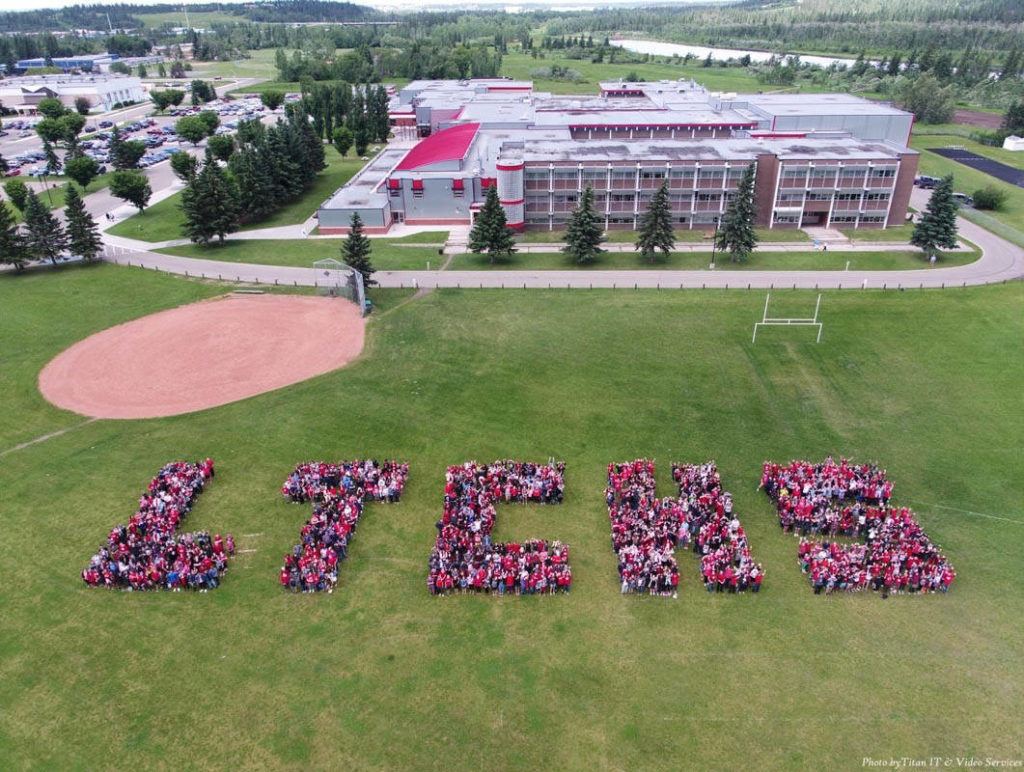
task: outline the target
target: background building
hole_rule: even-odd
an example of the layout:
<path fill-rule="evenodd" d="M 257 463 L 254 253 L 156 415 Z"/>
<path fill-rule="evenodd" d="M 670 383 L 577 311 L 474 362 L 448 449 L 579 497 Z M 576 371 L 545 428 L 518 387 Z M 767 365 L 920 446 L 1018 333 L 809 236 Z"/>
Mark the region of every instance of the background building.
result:
<path fill-rule="evenodd" d="M 24 114 L 33 114 L 39 102 L 46 98 L 57 98 L 67 107 L 74 108 L 76 98 L 83 97 L 89 101 L 94 111 L 103 112 L 112 109 L 115 104 L 147 101 L 148 97 L 139 78 L 127 76 L 75 75 L 47 75 L 12 78 L 0 81 L 0 98 L 5 108 Z"/>

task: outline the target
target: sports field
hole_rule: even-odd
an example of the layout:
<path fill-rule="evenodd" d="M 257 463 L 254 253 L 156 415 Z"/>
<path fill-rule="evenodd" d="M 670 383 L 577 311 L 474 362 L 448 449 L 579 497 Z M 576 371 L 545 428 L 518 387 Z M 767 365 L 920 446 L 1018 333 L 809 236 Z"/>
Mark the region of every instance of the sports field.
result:
<path fill-rule="evenodd" d="M 749 334 L 765 298 L 758 292 L 438 291 L 410 301 L 407 292 L 377 292 L 363 356 L 349 367 L 291 387 L 208 411 L 165 419 L 90 422 L 45 404 L 35 385 L 40 368 L 67 345 L 116 323 L 222 292 L 216 285 L 108 265 L 0 278 L 0 384 L 6 405 L 0 419 L 0 759 L 4 768 L 262 767 L 432 769 L 862 769 L 864 758 L 1023 757 L 1020 708 L 1024 701 L 1021 565 L 1024 554 L 1024 351 L 1024 287 L 1018 284 L 965 290 L 825 293 L 821 345 L 808 330 L 768 329 L 752 347 Z M 895 500 L 915 505 L 922 525 L 952 560 L 959 577 L 947 597 L 815 596 L 796 565 L 796 539 L 780 532 L 769 501 L 756 490 L 762 460 L 823 457 L 830 452 L 883 463 L 896 484 Z M 708 595 L 700 585 L 695 556 L 683 553 L 679 599 L 620 596 L 603 493 L 605 465 L 641 455 L 655 457 L 665 495 L 670 462 L 716 459 L 767 577 L 760 595 Z M 467 459 L 553 458 L 567 462 L 567 501 L 559 508 L 500 508 L 496 537 L 561 539 L 571 543 L 573 593 L 554 597 L 431 597 L 426 590 L 426 565 L 441 505 L 444 466 Z M 233 533 L 240 548 L 222 587 L 208 594 L 131 594 L 86 588 L 78 574 L 113 526 L 126 521 L 144 487 L 164 461 L 215 457 L 219 472 L 188 521 L 188 528 Z M 281 557 L 296 541 L 308 509 L 282 501 L 278 487 L 297 461 L 360 457 L 402 457 L 412 468 L 401 504 L 369 506 L 333 596 L 289 595 L 276 584 Z M 814 293 L 778 293 L 777 314 L 807 312 Z M 6 454 L 18 443 L 70 427 L 61 436 Z"/>

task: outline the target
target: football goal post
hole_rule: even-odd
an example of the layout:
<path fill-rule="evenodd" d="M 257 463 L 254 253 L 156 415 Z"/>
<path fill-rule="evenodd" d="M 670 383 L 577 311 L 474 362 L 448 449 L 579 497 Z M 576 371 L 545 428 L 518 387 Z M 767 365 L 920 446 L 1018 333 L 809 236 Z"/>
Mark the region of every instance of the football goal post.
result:
<path fill-rule="evenodd" d="M 817 296 L 813 317 L 809 318 L 803 317 L 769 317 L 770 293 L 767 293 L 762 320 L 754 324 L 752 343 L 756 343 L 756 339 L 759 327 L 764 326 L 812 326 L 817 327 L 817 335 L 816 342 L 820 343 L 823 326 L 819 319 L 821 295 Z"/>

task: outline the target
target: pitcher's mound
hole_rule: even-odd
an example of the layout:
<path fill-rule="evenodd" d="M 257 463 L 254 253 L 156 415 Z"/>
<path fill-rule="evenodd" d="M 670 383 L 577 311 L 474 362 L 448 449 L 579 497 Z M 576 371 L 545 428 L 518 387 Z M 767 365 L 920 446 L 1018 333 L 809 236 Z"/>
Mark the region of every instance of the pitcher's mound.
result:
<path fill-rule="evenodd" d="M 39 375 L 39 388 L 46 399 L 59 407 L 92 417 L 132 419 L 171 416 L 221 405 L 276 389 L 341 367 L 360 354 L 364 343 L 364 322 L 355 304 L 343 299 L 276 295 L 234 295 L 156 313 L 103 331 L 71 346 L 46 365 Z"/>

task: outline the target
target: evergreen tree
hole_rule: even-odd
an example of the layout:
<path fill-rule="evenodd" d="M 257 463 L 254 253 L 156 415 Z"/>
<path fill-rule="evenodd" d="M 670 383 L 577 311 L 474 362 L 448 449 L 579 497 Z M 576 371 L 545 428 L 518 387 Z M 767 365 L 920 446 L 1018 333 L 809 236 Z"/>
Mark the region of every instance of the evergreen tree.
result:
<path fill-rule="evenodd" d="M 65 218 L 68 241 L 68 246 L 72 254 L 79 255 L 85 259 L 91 261 L 101 252 L 102 243 L 97 226 L 91 215 L 86 211 L 83 199 L 74 185 L 69 185 L 65 197 Z"/>
<path fill-rule="evenodd" d="M 471 251 L 477 254 L 486 252 L 492 265 L 496 260 L 510 258 L 516 251 L 513 235 L 507 224 L 506 216 L 499 200 L 496 185 L 492 185 L 488 188 L 484 204 L 476 216 L 470 233 L 468 245 Z"/>
<path fill-rule="evenodd" d="M 604 251 L 600 246 L 603 240 L 603 229 L 595 211 L 593 203 L 594 196 L 592 188 L 588 186 L 584 191 L 577 207 L 573 212 L 569 221 L 564 239 L 566 244 L 561 250 L 578 263 L 585 264 L 594 260 Z"/>
<path fill-rule="evenodd" d="M 0 263 L 12 265 L 18 270 L 22 270 L 27 257 L 25 243 L 13 214 L 4 201 L 0 200 Z"/>
<path fill-rule="evenodd" d="M 273 212 L 276 207 L 280 205 L 280 199 L 275 197 L 275 188 L 271 165 L 262 161 L 266 156 L 266 146 L 255 148 L 246 148 L 235 153 L 228 164 L 238 191 L 238 208 L 241 220 L 245 222 L 258 222 Z"/>
<path fill-rule="evenodd" d="M 181 207 L 185 217 L 185 233 L 191 241 L 207 246 L 215 236 L 222 243 L 226 235 L 238 229 L 239 214 L 237 189 L 233 181 L 227 176 L 208 150 L 203 169 L 183 191 Z"/>
<path fill-rule="evenodd" d="M 669 256 L 674 246 L 674 235 L 669 200 L 667 179 L 660 187 L 651 200 L 647 210 L 641 219 L 636 248 L 644 258 L 653 263 L 656 257 L 656 252 L 660 249 L 665 257 Z"/>
<path fill-rule="evenodd" d="M 754 228 L 754 183 L 755 169 L 754 164 L 749 164 L 741 179 L 734 197 L 730 202 L 717 235 L 717 248 L 729 252 L 732 262 L 744 262 L 749 258 L 757 244 Z"/>
<path fill-rule="evenodd" d="M 342 245 L 341 251 L 344 262 L 362 275 L 365 287 L 373 286 L 377 282 L 371 278 L 375 271 L 370 260 L 371 248 L 371 241 L 363 234 L 363 224 L 357 212 L 354 212 L 351 219 L 350 230 Z"/>
<path fill-rule="evenodd" d="M 952 196 L 953 190 L 953 176 L 949 175 L 943 178 L 933 191 L 925 211 L 916 224 L 909 243 L 921 248 L 926 255 L 934 254 L 939 247 L 951 249 L 956 246 L 957 229 L 956 218 L 957 205 Z"/>
<path fill-rule="evenodd" d="M 25 244 L 28 255 L 36 260 L 49 260 L 55 264 L 66 248 L 66 234 L 58 221 L 42 203 L 33 191 L 29 190 L 24 213 L 25 227 Z"/>
<path fill-rule="evenodd" d="M 355 131 L 354 138 L 355 151 L 357 156 L 362 157 L 366 154 L 369 142 L 369 135 L 364 123 L 360 124 Z"/>

